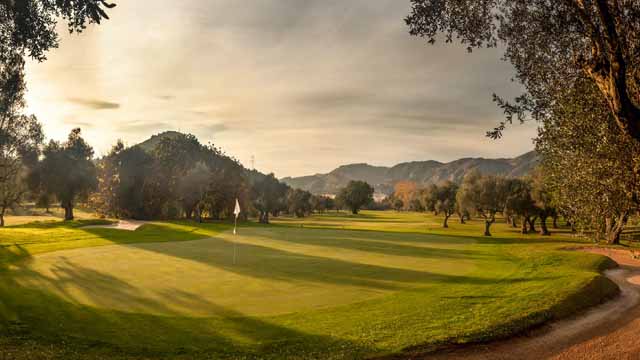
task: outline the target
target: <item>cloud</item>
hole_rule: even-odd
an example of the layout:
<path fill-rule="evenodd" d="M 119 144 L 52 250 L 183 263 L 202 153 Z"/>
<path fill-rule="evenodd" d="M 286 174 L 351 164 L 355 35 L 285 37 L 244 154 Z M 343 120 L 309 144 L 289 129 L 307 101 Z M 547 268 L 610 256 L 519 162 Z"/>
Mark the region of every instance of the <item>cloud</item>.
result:
<path fill-rule="evenodd" d="M 390 0 L 256 0 L 248 3 L 231 0 L 157 0 L 156 6 L 149 7 L 146 1 L 125 1 L 112 11 L 111 20 L 76 37 L 61 33 L 61 47 L 52 52 L 49 61 L 28 67 L 30 109 L 42 119 L 48 136 L 65 138 L 67 119 L 80 119 L 94 124 L 89 140 L 100 151 L 107 151 L 117 138 L 133 142 L 164 130 L 179 130 L 197 135 L 203 143 L 212 142 L 247 163 L 254 154 L 260 169 L 281 176 L 325 172 L 347 162 L 364 162 L 389 165 L 400 161 L 432 159 L 446 161 L 465 156 L 515 156 L 532 148 L 530 139 L 535 136 L 535 125 L 514 126 L 500 142 L 488 142 L 483 135 L 505 116 L 491 101 L 492 92 L 508 97 L 520 94 L 520 86 L 511 82 L 513 67 L 500 60 L 502 49 L 480 49 L 469 55 L 464 46 L 439 42 L 431 47 L 422 39 L 410 36 L 403 20 L 410 12 L 410 1 Z M 61 106 L 56 94 L 64 94 L 74 106 Z M 126 106 L 110 100 L 110 96 L 126 99 Z"/>
<path fill-rule="evenodd" d="M 167 123 L 162 122 L 142 121 L 134 121 L 132 122 L 126 122 L 118 125 L 117 130 L 123 133 L 129 133 L 138 134 L 142 133 L 150 135 L 160 132 L 167 129 L 172 127 Z"/>
<path fill-rule="evenodd" d="M 74 98 L 69 98 L 68 101 L 75 104 L 80 105 L 87 108 L 97 110 L 112 110 L 117 109 L 122 106 L 118 103 L 107 101 L 96 99 Z"/>

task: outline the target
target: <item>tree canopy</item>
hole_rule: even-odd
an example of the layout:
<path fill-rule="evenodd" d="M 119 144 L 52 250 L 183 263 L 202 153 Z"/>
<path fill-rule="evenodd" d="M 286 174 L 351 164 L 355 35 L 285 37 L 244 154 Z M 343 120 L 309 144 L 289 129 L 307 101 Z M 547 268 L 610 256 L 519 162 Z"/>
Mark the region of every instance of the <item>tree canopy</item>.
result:
<path fill-rule="evenodd" d="M 512 122 L 514 117 L 523 120 L 529 112 L 536 120 L 548 116 L 552 105 L 564 88 L 586 77 L 595 85 L 612 118 L 623 133 L 640 141 L 640 2 L 633 0 L 569 0 L 559 1 L 537 0 L 498 0 L 486 1 L 464 0 L 412 0 L 412 12 L 406 19 L 411 34 L 426 38 L 430 44 L 441 38 L 450 43 L 455 39 L 468 46 L 469 52 L 474 48 L 503 46 L 505 50 L 504 56 L 515 67 L 517 79 L 524 85 L 527 91 L 512 104 L 496 98 L 507 114 L 507 122 Z M 505 125 L 503 121 L 489 136 L 499 137 Z"/>
<path fill-rule="evenodd" d="M 81 136 L 81 132 L 78 128 L 71 131 L 66 142 L 62 143 L 51 141 L 45 148 L 43 152 L 43 159 L 39 166 L 40 178 L 45 191 L 56 196 L 65 212 L 65 220 L 74 220 L 73 210 L 78 199 L 86 199 L 97 186 L 96 169 L 92 160 L 93 154 L 93 149 Z"/>
<path fill-rule="evenodd" d="M 355 181 L 351 180 L 346 187 L 342 189 L 339 195 L 340 199 L 344 201 L 344 205 L 351 210 L 353 214 L 357 214 L 361 208 L 373 201 L 373 197 L 374 189 L 367 183 L 363 181 Z"/>
<path fill-rule="evenodd" d="M 59 39 L 56 30 L 59 19 L 66 20 L 69 32 L 80 32 L 85 29 L 88 24 L 95 23 L 100 24 L 103 19 L 108 19 L 107 9 L 115 7 L 115 4 L 102 0 L 0 0 L 0 63 L 5 63 L 9 57 L 17 55 L 26 55 L 39 61 L 45 60 L 47 51 L 58 46 Z"/>

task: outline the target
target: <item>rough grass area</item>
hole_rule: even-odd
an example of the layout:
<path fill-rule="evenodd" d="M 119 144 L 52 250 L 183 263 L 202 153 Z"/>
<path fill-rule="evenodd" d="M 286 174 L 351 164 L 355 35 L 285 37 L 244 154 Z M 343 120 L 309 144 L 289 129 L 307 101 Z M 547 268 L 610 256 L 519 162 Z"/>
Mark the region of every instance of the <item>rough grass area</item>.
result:
<path fill-rule="evenodd" d="M 384 212 L 365 212 L 357 216 L 333 213 L 302 219 L 282 218 L 269 227 L 246 223 L 234 237 L 228 224 L 152 223 L 133 231 L 81 227 L 88 223 L 34 223 L 0 229 L 0 320 L 4 334 L 0 339 L 0 356 L 18 359 L 43 358 L 87 359 L 107 358 L 124 359 L 168 358 L 185 359 L 354 359 L 436 348 L 445 345 L 482 341 L 508 336 L 552 319 L 571 315 L 616 293 L 618 288 L 600 273 L 613 265 L 606 257 L 562 250 L 563 246 L 581 246 L 582 241 L 561 230 L 550 239 L 534 235 L 523 236 L 503 223 L 494 225 L 494 238 L 479 237 L 483 224 L 477 220 L 463 226 L 452 219 L 450 229 L 441 229 L 439 218 L 423 214 Z M 238 257 L 233 264 L 234 247 Z"/>

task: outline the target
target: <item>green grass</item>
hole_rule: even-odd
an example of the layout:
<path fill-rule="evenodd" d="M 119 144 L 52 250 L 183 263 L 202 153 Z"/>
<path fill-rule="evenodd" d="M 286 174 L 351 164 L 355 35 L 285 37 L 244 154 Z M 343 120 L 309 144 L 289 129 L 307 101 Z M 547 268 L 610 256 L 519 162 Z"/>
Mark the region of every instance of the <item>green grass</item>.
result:
<path fill-rule="evenodd" d="M 451 218 L 450 229 L 441 229 L 440 219 L 426 214 L 383 212 L 364 212 L 358 216 L 331 213 L 303 219 L 280 218 L 271 227 L 245 223 L 233 237 L 227 224 L 153 223 L 132 232 L 111 229 L 81 228 L 87 222 L 30 224 L 0 229 L 0 263 L 5 269 L 0 275 L 0 319 L 6 336 L 0 338 L 0 346 L 19 358 L 28 352 L 51 357 L 84 359 L 107 358 L 136 359 L 151 358 L 206 359 L 355 359 L 453 344 L 481 341 L 508 336 L 547 321 L 572 314 L 615 294 L 618 289 L 600 273 L 613 264 L 604 257 L 560 249 L 564 247 L 585 245 L 583 241 L 562 230 L 549 239 L 535 235 L 523 236 L 503 223 L 494 224 L 494 238 L 479 237 L 483 229 L 480 220 L 461 225 Z M 233 264 L 234 246 L 239 254 Z"/>

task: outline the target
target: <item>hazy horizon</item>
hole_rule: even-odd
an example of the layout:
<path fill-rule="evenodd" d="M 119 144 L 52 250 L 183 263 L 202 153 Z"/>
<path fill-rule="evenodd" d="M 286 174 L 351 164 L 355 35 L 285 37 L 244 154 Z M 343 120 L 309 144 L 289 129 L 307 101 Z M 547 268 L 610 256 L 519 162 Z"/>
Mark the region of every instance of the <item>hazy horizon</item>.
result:
<path fill-rule="evenodd" d="M 82 36 L 63 35 L 60 48 L 50 51 L 46 63 L 28 63 L 28 111 L 36 114 L 52 139 L 64 139 L 71 128 L 79 126 L 98 154 L 104 154 L 119 138 L 132 145 L 162 131 L 171 130 L 193 133 L 204 143 L 211 142 L 250 168 L 253 154 L 257 169 L 284 177 L 325 173 L 343 164 L 364 163 L 386 166 L 402 162 L 426 160 L 449 161 L 464 157 L 507 158 L 522 155 L 533 148 L 531 140 L 536 134 L 537 124 L 510 127 L 501 141 L 488 140 L 483 134 L 504 117 L 490 99 L 493 91 L 507 97 L 519 94 L 519 86 L 511 81 L 512 66 L 499 60 L 501 52 L 498 48 L 466 54 L 464 47 L 443 44 L 434 47 L 409 35 L 403 19 L 409 12 L 409 3 L 390 0 L 368 1 L 255 1 L 250 6 L 229 1 L 157 1 L 152 8 L 141 1 L 122 0 L 110 14 L 111 19 L 100 26 L 88 28 Z"/>

